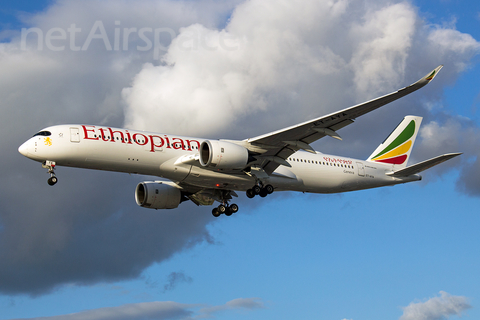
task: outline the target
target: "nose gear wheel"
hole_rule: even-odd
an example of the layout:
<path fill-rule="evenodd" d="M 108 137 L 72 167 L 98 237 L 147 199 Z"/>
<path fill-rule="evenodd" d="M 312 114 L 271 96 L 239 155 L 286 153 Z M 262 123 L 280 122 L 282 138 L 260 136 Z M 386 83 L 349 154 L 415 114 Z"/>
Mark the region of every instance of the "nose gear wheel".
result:
<path fill-rule="evenodd" d="M 48 169 L 48 173 L 50 174 L 50 178 L 47 181 L 47 183 L 51 186 L 55 185 L 58 181 L 54 171 L 55 169 L 56 163 L 53 161 L 46 160 L 42 165 L 43 168 Z"/>
<path fill-rule="evenodd" d="M 58 181 L 59 180 L 55 177 L 57 176 L 51 176 L 47 181 L 47 183 L 51 186 L 55 185 Z"/>

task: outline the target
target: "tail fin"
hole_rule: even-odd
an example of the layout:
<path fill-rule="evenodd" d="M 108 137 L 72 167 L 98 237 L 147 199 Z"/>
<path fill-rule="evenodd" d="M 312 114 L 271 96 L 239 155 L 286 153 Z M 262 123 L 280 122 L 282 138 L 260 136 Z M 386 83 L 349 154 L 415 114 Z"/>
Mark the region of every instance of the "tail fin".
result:
<path fill-rule="evenodd" d="M 375 151 L 371 154 L 367 161 L 384 163 L 397 165 L 397 168 L 405 168 L 406 166 L 422 120 L 422 117 L 412 116 L 406 116 L 403 120 L 381 145 L 379 145 Z"/>

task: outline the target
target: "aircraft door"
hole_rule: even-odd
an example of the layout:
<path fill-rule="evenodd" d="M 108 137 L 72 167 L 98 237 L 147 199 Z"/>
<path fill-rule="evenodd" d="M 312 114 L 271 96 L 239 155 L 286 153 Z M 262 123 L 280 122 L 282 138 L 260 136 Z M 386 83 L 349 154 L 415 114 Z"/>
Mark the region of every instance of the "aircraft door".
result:
<path fill-rule="evenodd" d="M 364 164 L 360 162 L 357 162 L 358 174 L 360 176 L 364 177 L 365 175 L 365 173 Z"/>
<path fill-rule="evenodd" d="M 72 142 L 79 143 L 80 141 L 80 137 L 79 128 L 71 127 L 70 130 L 70 141 Z"/>

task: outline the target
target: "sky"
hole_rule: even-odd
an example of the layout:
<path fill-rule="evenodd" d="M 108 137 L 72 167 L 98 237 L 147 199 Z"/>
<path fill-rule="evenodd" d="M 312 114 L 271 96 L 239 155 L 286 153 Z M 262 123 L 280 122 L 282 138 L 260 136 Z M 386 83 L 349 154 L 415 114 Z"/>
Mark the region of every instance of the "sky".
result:
<path fill-rule="evenodd" d="M 236 319 L 431 320 L 480 318 L 480 213 L 480 118 L 477 110 L 480 104 L 480 4 L 476 1 L 268 0 L 130 1 L 96 0 L 26 1 L 3 1 L 0 10 L 0 144 L 2 151 L 0 181 L 0 319 L 41 319 L 45 320 Z M 412 164 L 447 152 L 463 152 L 462 156 L 424 172 L 422 181 L 393 187 L 330 195 L 278 192 L 264 198 L 249 199 L 242 193 L 236 201 L 241 210 L 232 216 L 212 217 L 210 208 L 183 202 L 176 210 L 155 211 L 138 207 L 133 199 L 136 184 L 156 177 L 58 167 L 59 184 L 52 188 L 47 185 L 48 174 L 40 165 L 18 154 L 17 147 L 41 129 L 55 124 L 84 123 L 211 138 L 246 139 L 296 124 L 392 92 L 421 78 L 442 63 L 445 67 L 427 87 L 362 117 L 339 132 L 344 141 L 325 138 L 312 145 L 318 151 L 365 160 L 406 114 L 418 115 L 424 118 L 412 155 Z"/>

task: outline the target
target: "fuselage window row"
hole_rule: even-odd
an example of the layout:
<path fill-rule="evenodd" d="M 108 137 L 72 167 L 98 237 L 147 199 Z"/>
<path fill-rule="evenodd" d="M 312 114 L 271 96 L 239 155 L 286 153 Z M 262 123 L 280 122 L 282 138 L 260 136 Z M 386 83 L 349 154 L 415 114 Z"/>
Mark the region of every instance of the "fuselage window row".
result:
<path fill-rule="evenodd" d="M 341 164 L 330 163 L 315 161 L 314 161 L 292 158 L 287 159 L 290 161 L 306 163 L 322 165 L 324 165 L 329 166 L 327 165 L 333 166 L 345 168 L 352 169 L 354 169 L 354 166 Z"/>

